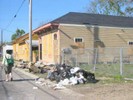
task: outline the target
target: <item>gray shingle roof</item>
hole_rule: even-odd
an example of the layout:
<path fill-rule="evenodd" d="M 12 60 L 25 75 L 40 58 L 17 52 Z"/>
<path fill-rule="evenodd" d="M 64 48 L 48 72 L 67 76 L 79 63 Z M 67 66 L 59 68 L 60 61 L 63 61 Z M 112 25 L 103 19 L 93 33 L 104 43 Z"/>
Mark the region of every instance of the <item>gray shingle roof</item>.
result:
<path fill-rule="evenodd" d="M 67 13 L 67 14 L 52 21 L 51 23 L 59 23 L 74 24 L 78 24 L 93 25 L 105 26 L 120 27 L 133 27 L 133 17 L 129 17 L 117 16 L 106 15 L 94 14 L 84 13 L 70 12 L 71 13 Z"/>

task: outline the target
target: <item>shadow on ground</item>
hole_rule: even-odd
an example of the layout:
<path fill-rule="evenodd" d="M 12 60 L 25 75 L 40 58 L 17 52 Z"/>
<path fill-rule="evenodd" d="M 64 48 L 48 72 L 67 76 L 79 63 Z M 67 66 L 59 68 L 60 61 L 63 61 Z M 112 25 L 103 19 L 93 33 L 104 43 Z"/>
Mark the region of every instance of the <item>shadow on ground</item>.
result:
<path fill-rule="evenodd" d="M 35 81 L 35 79 L 14 79 L 11 81 L 15 82 L 26 81 Z M 4 80 L 0 80 L 0 82 L 6 81 Z"/>

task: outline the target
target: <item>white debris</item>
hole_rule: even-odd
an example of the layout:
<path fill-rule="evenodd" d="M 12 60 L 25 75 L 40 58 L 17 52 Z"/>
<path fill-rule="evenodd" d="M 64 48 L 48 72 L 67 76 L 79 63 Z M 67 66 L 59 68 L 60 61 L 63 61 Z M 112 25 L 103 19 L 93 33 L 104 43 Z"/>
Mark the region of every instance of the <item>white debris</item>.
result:
<path fill-rule="evenodd" d="M 81 69 L 79 67 L 75 67 L 71 69 L 70 68 L 70 72 L 73 74 L 77 72 L 77 71 Z"/>
<path fill-rule="evenodd" d="M 35 83 L 38 84 L 42 85 L 44 82 L 45 81 L 44 78 L 37 78 L 36 80 L 35 78 Z"/>
<path fill-rule="evenodd" d="M 69 85 L 70 83 L 69 79 L 66 78 L 66 79 L 60 81 L 58 84 L 63 85 Z"/>
<path fill-rule="evenodd" d="M 64 87 L 64 86 L 60 84 L 56 84 L 53 89 L 55 90 L 60 89 L 65 89 L 67 87 Z"/>
<path fill-rule="evenodd" d="M 70 80 L 70 84 L 72 85 L 76 85 L 77 83 L 77 77 L 71 77 Z"/>
<path fill-rule="evenodd" d="M 33 87 L 33 89 L 38 89 L 38 87 Z"/>
<path fill-rule="evenodd" d="M 43 82 L 38 81 L 34 82 L 37 84 L 41 84 Z"/>

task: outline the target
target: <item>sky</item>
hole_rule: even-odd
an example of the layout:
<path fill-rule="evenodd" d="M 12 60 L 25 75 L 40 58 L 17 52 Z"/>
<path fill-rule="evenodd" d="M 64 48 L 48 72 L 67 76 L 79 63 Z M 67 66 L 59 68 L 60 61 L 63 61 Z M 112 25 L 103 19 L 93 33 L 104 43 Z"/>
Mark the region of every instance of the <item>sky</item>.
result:
<path fill-rule="evenodd" d="M 33 30 L 42 25 L 53 20 L 66 14 L 69 12 L 87 12 L 87 7 L 89 3 L 89 0 L 32 0 L 32 28 Z M 27 34 L 29 31 L 29 0 L 0 0 L 0 34 L 2 29 L 3 31 L 3 42 L 10 42 L 12 34 L 14 34 L 17 29 L 23 29 Z"/>

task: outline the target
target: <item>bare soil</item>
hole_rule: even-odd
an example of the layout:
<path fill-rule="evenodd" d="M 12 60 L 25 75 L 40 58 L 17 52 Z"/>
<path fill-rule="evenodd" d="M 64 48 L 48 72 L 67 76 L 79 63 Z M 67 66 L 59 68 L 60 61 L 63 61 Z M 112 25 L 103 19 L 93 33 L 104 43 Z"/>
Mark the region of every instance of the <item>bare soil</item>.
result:
<path fill-rule="evenodd" d="M 100 83 L 92 84 L 88 84 L 80 85 L 72 86 L 68 87 L 72 89 L 71 90 L 75 91 L 75 92 L 80 94 L 83 95 L 82 99 L 85 100 L 133 100 L 133 83 L 131 82 L 124 81 L 126 82 L 122 83 L 116 83 L 100 84 L 102 83 L 98 84 Z"/>

